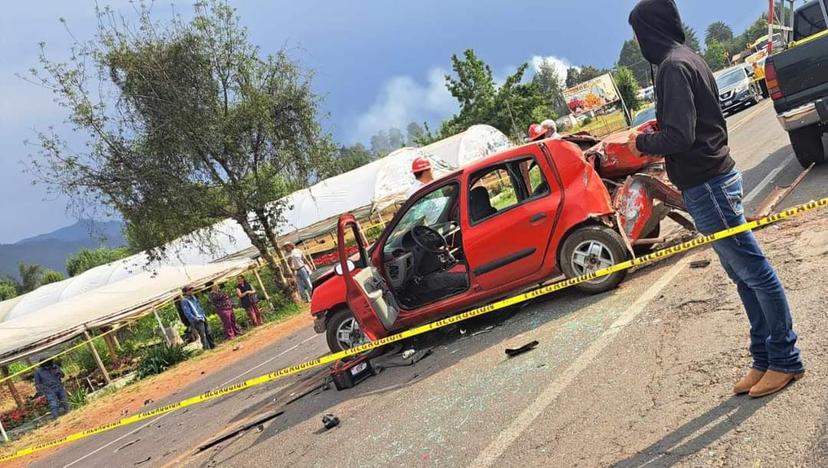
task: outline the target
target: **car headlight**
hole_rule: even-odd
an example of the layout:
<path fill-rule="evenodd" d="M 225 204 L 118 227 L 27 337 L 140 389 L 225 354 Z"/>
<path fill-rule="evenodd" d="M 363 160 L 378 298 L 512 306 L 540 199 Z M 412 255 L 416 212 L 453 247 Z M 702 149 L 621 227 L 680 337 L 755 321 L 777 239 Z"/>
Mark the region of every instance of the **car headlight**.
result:
<path fill-rule="evenodd" d="M 734 93 L 735 95 L 740 96 L 747 94 L 749 90 L 749 86 L 745 85 L 736 89 Z"/>

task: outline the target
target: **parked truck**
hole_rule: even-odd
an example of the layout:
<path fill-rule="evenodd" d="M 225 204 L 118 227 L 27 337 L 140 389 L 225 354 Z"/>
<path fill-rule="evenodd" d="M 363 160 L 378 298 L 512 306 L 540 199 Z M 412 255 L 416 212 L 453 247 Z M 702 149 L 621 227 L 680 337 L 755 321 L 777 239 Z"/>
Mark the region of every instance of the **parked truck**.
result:
<path fill-rule="evenodd" d="M 778 54 L 768 57 L 765 67 L 767 86 L 780 122 L 789 135 L 796 156 L 803 167 L 823 163 L 825 159 L 824 135 L 828 129 L 828 31 L 826 27 L 828 20 L 827 0 L 812 0 L 795 10 L 793 28 L 793 41 L 788 49 Z"/>

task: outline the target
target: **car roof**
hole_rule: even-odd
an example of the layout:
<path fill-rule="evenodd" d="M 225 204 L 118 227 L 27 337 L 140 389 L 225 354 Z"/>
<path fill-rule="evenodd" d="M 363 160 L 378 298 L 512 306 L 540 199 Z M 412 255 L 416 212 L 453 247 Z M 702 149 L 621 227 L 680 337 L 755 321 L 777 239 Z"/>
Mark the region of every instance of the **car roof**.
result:
<path fill-rule="evenodd" d="M 530 148 L 537 146 L 539 142 L 529 142 L 522 145 L 511 147 L 502 151 L 480 159 L 466 166 L 456 173 L 469 172 L 475 172 L 497 162 L 509 160 L 517 156 L 523 156 L 528 154 L 526 153 L 536 154 Z"/>
<path fill-rule="evenodd" d="M 741 64 L 714 73 L 714 78 L 718 78 L 735 70 L 740 69 L 741 69 L 747 73 L 746 66 L 747 65 Z"/>

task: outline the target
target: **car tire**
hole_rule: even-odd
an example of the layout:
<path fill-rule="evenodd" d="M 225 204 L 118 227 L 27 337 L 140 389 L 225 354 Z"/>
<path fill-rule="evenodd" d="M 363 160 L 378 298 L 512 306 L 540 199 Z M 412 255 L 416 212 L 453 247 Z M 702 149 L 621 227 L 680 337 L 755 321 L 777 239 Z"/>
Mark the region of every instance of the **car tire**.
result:
<path fill-rule="evenodd" d="M 359 328 L 359 325 L 352 313 L 347 307 L 343 307 L 334 311 L 328 319 L 326 323 L 326 338 L 329 349 L 334 353 L 346 350 L 356 346 L 359 337 L 366 341 L 364 334 Z M 341 335 L 346 332 L 349 328 L 353 336 L 351 337 L 352 341 L 350 345 L 343 341 Z"/>
<path fill-rule="evenodd" d="M 789 135 L 792 146 L 796 156 L 801 165 L 805 168 L 809 167 L 812 163 L 821 164 L 825 162 L 825 149 L 822 141 L 823 129 L 820 125 L 814 125 L 789 131 Z"/>
<path fill-rule="evenodd" d="M 630 255 L 622 238 L 618 232 L 605 226 L 593 225 L 579 228 L 571 233 L 566 239 L 562 245 L 559 262 L 562 271 L 567 278 L 572 278 L 595 271 L 599 269 L 623 262 L 629 259 Z M 579 290 L 592 294 L 602 293 L 616 288 L 626 275 L 626 270 L 586 282 L 581 283 L 575 286 Z"/>

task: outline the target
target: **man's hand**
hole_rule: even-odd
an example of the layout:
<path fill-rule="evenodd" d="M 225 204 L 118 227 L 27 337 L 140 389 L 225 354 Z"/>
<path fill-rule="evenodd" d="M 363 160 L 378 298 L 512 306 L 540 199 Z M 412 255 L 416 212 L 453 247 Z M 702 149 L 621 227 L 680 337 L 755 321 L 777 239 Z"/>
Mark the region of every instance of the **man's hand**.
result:
<path fill-rule="evenodd" d="M 634 131 L 629 135 L 627 144 L 628 148 L 633 155 L 640 157 L 644 155 L 638 150 L 636 143 L 638 137 L 641 133 Z"/>

